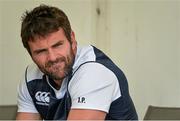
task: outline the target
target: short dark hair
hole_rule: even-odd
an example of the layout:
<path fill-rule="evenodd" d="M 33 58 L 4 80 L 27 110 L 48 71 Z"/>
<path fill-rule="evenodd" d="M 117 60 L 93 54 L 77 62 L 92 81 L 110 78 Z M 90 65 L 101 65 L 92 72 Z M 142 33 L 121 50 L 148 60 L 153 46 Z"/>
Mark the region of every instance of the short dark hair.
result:
<path fill-rule="evenodd" d="M 64 31 L 65 35 L 70 43 L 71 43 L 71 26 L 67 16 L 66 15 L 63 11 L 56 7 L 45 5 L 41 5 L 31 10 L 33 11 L 27 11 L 23 14 L 22 19 L 21 32 L 21 36 L 23 45 L 28 51 L 31 55 L 30 49 L 28 43 L 28 41 L 33 41 L 38 37 L 46 37 L 48 34 L 58 31 L 61 27 Z"/>

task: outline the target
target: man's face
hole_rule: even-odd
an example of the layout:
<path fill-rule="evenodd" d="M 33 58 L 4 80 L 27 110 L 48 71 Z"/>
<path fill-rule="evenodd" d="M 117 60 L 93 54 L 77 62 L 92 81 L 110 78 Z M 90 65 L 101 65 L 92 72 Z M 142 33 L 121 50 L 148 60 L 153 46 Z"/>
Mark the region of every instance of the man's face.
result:
<path fill-rule="evenodd" d="M 34 40 L 36 41 L 30 41 L 28 42 L 30 49 L 32 58 L 34 62 L 35 62 L 42 72 L 48 75 L 54 79 L 55 80 L 62 80 L 69 72 L 72 68 L 73 63 L 75 58 L 76 51 L 76 47 L 77 47 L 73 31 L 71 34 L 72 44 L 71 46 L 70 42 L 67 39 L 64 33 L 63 29 L 60 29 L 56 32 L 54 32 L 48 35 L 47 37 L 43 38 L 38 38 Z"/>

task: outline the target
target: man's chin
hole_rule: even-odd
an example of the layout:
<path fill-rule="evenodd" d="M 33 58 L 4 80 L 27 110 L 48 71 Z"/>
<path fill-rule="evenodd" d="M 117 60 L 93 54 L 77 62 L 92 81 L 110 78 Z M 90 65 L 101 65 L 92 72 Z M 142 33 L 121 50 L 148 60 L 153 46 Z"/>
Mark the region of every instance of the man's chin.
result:
<path fill-rule="evenodd" d="M 57 80 L 62 80 L 67 76 L 63 73 L 64 74 L 58 74 L 50 73 L 48 74 L 52 79 Z"/>

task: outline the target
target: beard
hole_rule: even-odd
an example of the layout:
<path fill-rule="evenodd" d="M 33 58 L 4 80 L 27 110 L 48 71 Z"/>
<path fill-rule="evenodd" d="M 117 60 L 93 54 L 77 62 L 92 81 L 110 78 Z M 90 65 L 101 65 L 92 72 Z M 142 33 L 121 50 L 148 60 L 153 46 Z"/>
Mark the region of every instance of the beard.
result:
<path fill-rule="evenodd" d="M 70 52 L 66 57 L 57 57 L 55 61 L 49 61 L 44 64 L 46 65 L 40 66 L 39 67 L 42 72 L 50 77 L 55 80 L 62 80 L 72 71 L 72 67 L 74 62 L 75 56 L 72 50 L 72 49 L 71 47 Z"/>

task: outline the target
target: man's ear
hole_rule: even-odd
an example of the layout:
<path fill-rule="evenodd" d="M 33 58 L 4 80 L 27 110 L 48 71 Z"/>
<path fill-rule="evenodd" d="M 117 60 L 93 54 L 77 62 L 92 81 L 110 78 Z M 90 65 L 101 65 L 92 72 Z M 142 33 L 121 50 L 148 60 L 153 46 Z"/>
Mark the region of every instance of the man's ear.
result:
<path fill-rule="evenodd" d="M 77 48 L 77 42 L 75 38 L 75 34 L 74 31 L 71 31 L 71 37 L 72 49 L 75 51 Z"/>
<path fill-rule="evenodd" d="M 73 30 L 71 32 L 71 41 L 75 40 L 75 34 Z"/>

